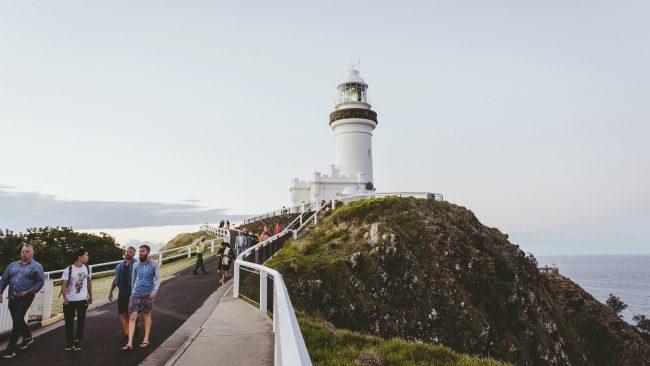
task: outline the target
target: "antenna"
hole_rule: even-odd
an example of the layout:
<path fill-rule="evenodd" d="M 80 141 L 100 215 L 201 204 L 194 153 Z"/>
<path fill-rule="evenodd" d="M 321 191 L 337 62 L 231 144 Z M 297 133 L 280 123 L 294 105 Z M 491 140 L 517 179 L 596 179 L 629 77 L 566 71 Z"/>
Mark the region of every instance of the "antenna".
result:
<path fill-rule="evenodd" d="M 358 58 L 356 64 L 353 59 L 352 61 L 351 59 L 350 64 L 350 68 L 351 70 L 355 70 L 360 71 L 360 58 Z"/>

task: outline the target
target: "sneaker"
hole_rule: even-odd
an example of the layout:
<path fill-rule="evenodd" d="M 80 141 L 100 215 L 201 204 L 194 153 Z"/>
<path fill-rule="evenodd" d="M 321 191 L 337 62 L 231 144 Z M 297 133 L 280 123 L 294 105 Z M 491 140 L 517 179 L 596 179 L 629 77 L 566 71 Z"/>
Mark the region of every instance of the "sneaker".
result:
<path fill-rule="evenodd" d="M 73 344 L 74 350 L 75 351 L 79 351 L 83 350 L 83 348 L 80 340 L 75 340 Z"/>
<path fill-rule="evenodd" d="M 3 353 L 3 358 L 8 359 L 15 357 L 16 355 L 15 351 L 10 349 L 6 349 Z"/>
<path fill-rule="evenodd" d="M 21 350 L 25 350 L 26 349 L 34 342 L 33 338 L 23 338 L 23 341 L 19 344 L 18 348 Z"/>
<path fill-rule="evenodd" d="M 70 342 L 69 344 L 68 342 L 65 348 L 65 351 L 74 351 L 75 349 L 74 344 Z"/>

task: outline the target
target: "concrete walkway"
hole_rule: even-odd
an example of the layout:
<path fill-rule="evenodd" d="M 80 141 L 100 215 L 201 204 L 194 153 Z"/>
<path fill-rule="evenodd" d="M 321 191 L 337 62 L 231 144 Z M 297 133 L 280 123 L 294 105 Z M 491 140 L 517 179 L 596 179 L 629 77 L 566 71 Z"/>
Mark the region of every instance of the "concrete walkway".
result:
<path fill-rule="evenodd" d="M 253 365 L 257 366 L 274 365 L 274 334 L 272 330 L 272 321 L 268 316 L 249 304 L 241 300 L 232 298 L 232 294 L 228 292 L 221 300 L 184 353 L 177 358 L 173 365 L 180 366 L 225 365 Z"/>

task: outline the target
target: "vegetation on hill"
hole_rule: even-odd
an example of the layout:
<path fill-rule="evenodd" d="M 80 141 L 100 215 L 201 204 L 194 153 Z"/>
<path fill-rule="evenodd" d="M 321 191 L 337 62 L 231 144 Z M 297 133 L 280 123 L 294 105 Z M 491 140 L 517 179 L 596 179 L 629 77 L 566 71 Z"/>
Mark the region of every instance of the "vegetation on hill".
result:
<path fill-rule="evenodd" d="M 297 316 L 312 362 L 316 365 L 338 366 L 359 365 L 363 366 L 416 365 L 465 366 L 506 366 L 507 364 L 490 359 L 458 354 L 446 347 L 442 346 L 410 342 L 395 338 L 387 340 L 378 337 L 370 336 L 357 332 L 337 329 L 330 324 L 305 316 Z"/>
<path fill-rule="evenodd" d="M 172 249 L 189 245 L 197 241 L 201 236 L 205 236 L 206 240 L 214 238 L 213 235 L 205 231 L 198 231 L 191 233 L 181 233 L 177 235 L 164 246 L 159 250 L 162 251 Z"/>
<path fill-rule="evenodd" d="M 45 271 L 59 270 L 66 267 L 72 263 L 74 251 L 79 248 L 86 248 L 90 254 L 89 264 L 99 263 L 118 260 L 122 257 L 123 251 L 118 245 L 113 237 L 105 233 L 96 234 L 76 232 L 68 227 L 44 227 L 42 228 L 31 228 L 23 233 L 14 233 L 8 230 L 0 231 L 0 268 L 4 269 L 9 263 L 20 259 L 20 251 L 23 245 L 28 243 L 34 246 L 35 258 L 43 267 Z"/>
<path fill-rule="evenodd" d="M 445 345 L 457 352 L 491 357 L 523 365 L 647 365 L 650 359 L 650 345 L 641 333 L 570 280 L 560 275 L 546 276 L 539 274 L 535 264 L 499 230 L 483 226 L 469 210 L 446 202 L 408 198 L 389 197 L 355 202 L 340 207 L 325 217 L 303 238 L 291 242 L 268 263 L 282 273 L 295 307 L 312 316 L 324 319 L 338 327 L 371 334 L 387 339 L 398 337 L 411 341 Z"/>

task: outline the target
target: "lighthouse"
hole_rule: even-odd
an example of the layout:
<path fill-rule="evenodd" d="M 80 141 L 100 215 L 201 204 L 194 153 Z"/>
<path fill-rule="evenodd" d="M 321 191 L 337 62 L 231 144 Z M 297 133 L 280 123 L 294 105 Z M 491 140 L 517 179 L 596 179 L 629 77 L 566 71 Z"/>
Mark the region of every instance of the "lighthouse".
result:
<path fill-rule="evenodd" d="M 329 116 L 329 126 L 334 136 L 335 142 L 335 164 L 330 165 L 327 175 L 319 171 L 315 171 L 310 179 L 304 180 L 294 178 L 289 189 L 293 205 L 320 200 L 330 200 L 341 194 L 360 194 L 374 191 L 372 141 L 373 132 L 378 124 L 377 113 L 371 109 L 371 105 L 367 95 L 368 85 L 360 75 L 359 70 L 353 66 L 345 72 L 342 82 L 337 85 L 337 97 L 334 110 Z"/>
<path fill-rule="evenodd" d="M 367 97 L 368 86 L 357 69 L 349 69 L 344 78 L 337 88 L 338 93 L 335 111 L 330 114 L 329 123 L 335 137 L 336 155 L 336 166 L 340 175 L 347 176 L 358 176 L 360 180 L 373 185 L 372 134 L 377 125 L 377 114 L 373 111 Z"/>

